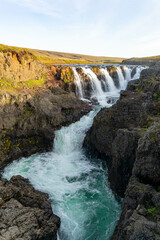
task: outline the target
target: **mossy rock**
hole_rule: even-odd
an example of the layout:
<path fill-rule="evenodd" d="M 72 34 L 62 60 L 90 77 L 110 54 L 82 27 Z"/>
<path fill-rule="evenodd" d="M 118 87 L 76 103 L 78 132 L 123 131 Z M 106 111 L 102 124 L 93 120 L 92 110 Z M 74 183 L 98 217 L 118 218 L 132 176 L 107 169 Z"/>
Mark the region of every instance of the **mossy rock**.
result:
<path fill-rule="evenodd" d="M 73 82 L 74 80 L 74 73 L 72 69 L 73 68 L 67 67 L 65 67 L 61 69 L 61 80 L 65 83 Z"/>

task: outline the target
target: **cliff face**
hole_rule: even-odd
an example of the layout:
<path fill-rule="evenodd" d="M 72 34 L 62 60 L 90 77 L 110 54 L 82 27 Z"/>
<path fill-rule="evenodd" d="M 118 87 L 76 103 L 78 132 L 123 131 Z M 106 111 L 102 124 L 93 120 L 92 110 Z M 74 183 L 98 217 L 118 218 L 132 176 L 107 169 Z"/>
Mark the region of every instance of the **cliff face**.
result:
<path fill-rule="evenodd" d="M 159 162 L 160 156 L 160 137 L 159 133 L 160 127 L 160 70 L 158 63 L 154 68 L 145 70 L 142 73 L 140 81 L 132 83 L 128 86 L 128 90 L 123 92 L 119 101 L 111 109 L 102 109 L 96 117 L 92 127 L 87 134 L 84 144 L 85 146 L 98 154 L 108 162 L 108 175 L 111 187 L 115 193 L 124 198 L 122 209 L 122 215 L 112 239 L 118 240 L 159 239 L 160 232 L 159 229 L 159 204 L 160 166 Z"/>
<path fill-rule="evenodd" d="M 5 166 L 12 161 L 21 157 L 26 157 L 32 154 L 52 150 L 54 135 L 54 131 L 62 127 L 78 120 L 91 109 L 76 97 L 74 93 L 75 89 L 73 81 L 74 77 L 72 69 L 68 67 L 58 66 L 57 67 L 45 65 L 38 61 L 33 54 L 24 51 L 17 52 L 9 50 L 0 52 L 0 170 L 2 171 Z M 0 239 L 4 240 L 21 239 L 32 240 L 30 239 L 57 240 L 57 230 L 60 225 L 60 219 L 52 213 L 51 205 L 46 195 L 33 189 L 27 180 L 21 177 L 13 177 L 9 182 L 5 180 L 0 179 L 0 214 L 1 218 L 0 229 Z"/>
<path fill-rule="evenodd" d="M 0 53 L 0 169 L 2 169 L 11 161 L 20 157 L 27 156 L 37 152 L 50 151 L 52 147 L 54 136 L 54 131 L 64 125 L 67 125 L 77 120 L 90 109 L 89 107 L 79 100 L 71 90 L 71 86 L 70 83 L 73 84 L 74 75 L 72 69 L 68 67 L 54 67 L 45 65 L 37 61 L 33 55 L 28 52 L 15 52 L 9 51 L 7 52 Z"/>
<path fill-rule="evenodd" d="M 28 90 L 32 91 L 38 88 L 43 87 L 55 86 L 58 87 L 58 86 L 66 90 L 74 90 L 75 88 L 73 82 L 74 78 L 74 74 L 72 68 L 65 66 L 57 66 L 55 67 L 51 65 L 46 65 L 36 59 L 36 58 L 32 53 L 24 51 L 17 52 L 9 50 L 3 51 L 5 52 L 0 52 L 0 91 L 4 90 L 5 91 L 17 91 Z"/>

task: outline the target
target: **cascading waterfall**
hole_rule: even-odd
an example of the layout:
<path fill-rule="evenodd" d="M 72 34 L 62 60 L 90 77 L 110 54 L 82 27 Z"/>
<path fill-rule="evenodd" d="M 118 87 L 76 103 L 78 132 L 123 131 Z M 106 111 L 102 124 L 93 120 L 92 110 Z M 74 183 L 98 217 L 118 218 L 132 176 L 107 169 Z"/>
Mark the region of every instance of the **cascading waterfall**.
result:
<path fill-rule="evenodd" d="M 82 81 L 80 77 L 75 68 L 76 67 L 71 68 L 73 69 L 74 75 L 74 80 L 76 85 L 77 91 L 76 92 L 78 97 L 82 99 L 84 98 L 83 94 L 83 90 Z"/>
<path fill-rule="evenodd" d="M 148 67 L 137 66 L 136 68 L 136 72 L 132 79 L 133 80 L 139 79 L 140 77 L 141 71 L 146 68 Z"/>
<path fill-rule="evenodd" d="M 9 179 L 14 175 L 21 175 L 29 179 L 35 188 L 41 191 L 48 193 L 51 201 L 54 213 L 58 215 L 61 219 L 61 226 L 58 235 L 58 240 L 109 240 L 113 232 L 121 211 L 120 208 L 120 203 L 118 203 L 109 187 L 107 180 L 107 169 L 105 164 L 101 160 L 87 155 L 82 146 L 86 131 L 91 127 L 94 118 L 102 106 L 97 106 L 87 115 L 82 117 L 78 122 L 74 123 L 67 127 L 63 127 L 55 133 L 55 137 L 53 151 L 49 153 L 35 154 L 28 158 L 23 158 L 14 162 L 5 168 L 3 175 L 5 178 Z M 92 96 L 96 96 L 101 105 L 108 107 L 112 105 L 107 103 L 109 94 L 115 99 L 114 90 L 119 95 L 120 90 L 116 89 L 111 78 L 108 77 L 107 71 L 101 70 L 106 77 L 107 84 L 109 85 L 109 91 L 107 94 L 102 90 L 101 83 L 93 72 L 88 68 L 83 68 L 84 72 L 89 76 L 93 85 L 93 91 Z M 75 78 L 75 83 L 78 89 L 78 94 L 81 98 L 83 95 L 83 86 L 78 78 L 76 69 L 74 69 Z M 122 83 L 121 87 L 125 87 Z M 124 81 L 124 78 L 119 81 Z"/>
<path fill-rule="evenodd" d="M 105 76 L 105 81 L 109 89 L 109 92 L 113 92 L 117 91 L 117 89 L 112 78 L 111 77 L 108 72 L 107 69 L 102 68 L 100 69 L 101 73 Z"/>
<path fill-rule="evenodd" d="M 120 89 L 123 90 L 127 87 L 127 82 L 128 82 L 124 77 L 122 71 L 120 67 L 117 67 L 117 72 L 120 86 Z"/>
<path fill-rule="evenodd" d="M 131 80 L 131 76 L 132 68 L 130 68 L 126 66 L 124 66 L 125 78 L 128 82 L 129 81 Z"/>
<path fill-rule="evenodd" d="M 105 93 L 102 88 L 101 82 L 100 81 L 97 77 L 95 73 L 89 68 L 84 68 L 84 67 L 82 68 L 84 73 L 88 76 L 91 82 L 92 90 L 91 97 L 92 99 L 96 98 L 98 100 L 99 104 L 104 106 L 106 104 L 105 97 Z"/>

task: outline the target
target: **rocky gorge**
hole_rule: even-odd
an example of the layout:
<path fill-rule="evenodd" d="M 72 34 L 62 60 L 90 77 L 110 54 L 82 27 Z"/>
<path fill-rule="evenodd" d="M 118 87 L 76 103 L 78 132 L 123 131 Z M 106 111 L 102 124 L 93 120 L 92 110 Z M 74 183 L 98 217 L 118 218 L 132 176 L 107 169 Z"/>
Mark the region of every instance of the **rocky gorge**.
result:
<path fill-rule="evenodd" d="M 127 91 L 123 91 L 119 101 L 110 108 L 103 108 L 98 114 L 84 141 L 84 146 L 99 156 L 107 162 L 110 185 L 114 193 L 124 198 L 121 217 L 112 239 L 159 239 L 159 151 L 159 141 L 160 87 L 159 82 L 160 72 L 158 63 L 153 67 L 142 72 L 140 80 L 129 84 Z M 82 116 L 89 112 L 92 107 L 75 97 L 76 88 L 74 81 L 74 73 L 71 67 L 65 66 L 50 66 L 37 61 L 33 55 L 27 52 L 3 51 L 0 56 L 0 84 L 1 88 L 0 95 L 0 141 L 0 169 L 3 170 L 5 166 L 14 160 L 23 157 L 27 157 L 33 154 L 52 150 L 55 130 L 79 120 Z M 2 179 L 0 181 L 1 194 L 0 198 L 1 230 L 0 234 L 1 239 L 57 239 L 56 232 L 60 225 L 60 219 L 52 213 L 51 206 L 47 195 L 35 190 L 26 179 L 16 176 L 9 181 Z M 76 69 L 83 80 L 84 96 L 89 99 L 92 86 L 88 76 L 81 67 Z M 109 66 L 108 71 L 113 80 L 116 87 L 120 87 L 115 66 Z M 104 78 L 98 67 L 92 67 L 92 71 L 102 83 L 105 90 Z M 121 72 L 125 74 L 125 69 L 121 66 Z M 13 215 L 6 214 L 11 211 Z M 131 76 L 135 74 L 133 69 Z"/>

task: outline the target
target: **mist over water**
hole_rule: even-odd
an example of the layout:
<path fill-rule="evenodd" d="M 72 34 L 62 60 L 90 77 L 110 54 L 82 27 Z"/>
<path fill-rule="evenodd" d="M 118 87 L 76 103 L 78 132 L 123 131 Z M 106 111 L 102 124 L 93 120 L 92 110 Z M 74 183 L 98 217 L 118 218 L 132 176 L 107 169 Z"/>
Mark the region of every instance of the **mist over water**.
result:
<path fill-rule="evenodd" d="M 102 106 L 109 107 L 117 100 L 120 90 L 115 87 L 113 80 L 105 68 L 101 70 L 105 77 L 105 81 L 109 90 L 103 90 L 101 83 L 91 69 L 87 68 L 83 68 L 84 72 L 89 76 L 92 86 L 92 91 L 91 96 L 96 98 L 100 105 L 95 107 L 88 115 L 82 117 L 78 122 L 74 123 L 67 127 L 63 127 L 55 133 L 54 143 L 52 152 L 40 154 L 35 154 L 28 158 L 23 158 L 19 160 L 15 161 L 4 170 L 3 177 L 9 179 L 14 175 L 21 175 L 29 179 L 33 186 L 40 191 L 48 193 L 51 201 L 54 213 L 58 215 L 61 219 L 61 226 L 58 235 L 58 240 L 109 240 L 114 230 L 116 223 L 120 216 L 120 203 L 118 203 L 109 187 L 107 180 L 107 171 L 106 164 L 101 160 L 93 157 L 86 153 L 82 146 L 87 131 L 92 125 L 94 118 Z M 75 83 L 77 87 L 78 97 L 85 98 L 84 94 L 82 80 L 74 67 Z M 124 81 L 128 81 L 132 80 L 127 78 L 129 75 L 126 71 L 126 75 L 118 81 L 123 81 L 120 86 L 124 86 Z M 110 99 L 110 103 L 108 103 L 108 99 Z"/>

